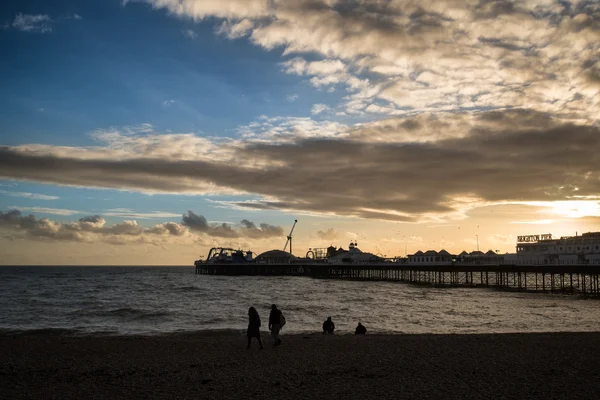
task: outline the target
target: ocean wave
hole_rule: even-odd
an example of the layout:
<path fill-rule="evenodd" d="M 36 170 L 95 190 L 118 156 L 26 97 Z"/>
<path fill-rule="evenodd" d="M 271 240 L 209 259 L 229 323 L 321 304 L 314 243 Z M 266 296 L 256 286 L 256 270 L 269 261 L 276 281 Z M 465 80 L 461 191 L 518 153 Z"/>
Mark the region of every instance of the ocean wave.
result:
<path fill-rule="evenodd" d="M 134 308 L 124 307 L 125 308 L 120 308 L 108 311 L 106 315 L 128 316 L 137 317 L 159 317 L 168 316 L 171 314 L 167 311 L 163 311 L 147 310 Z"/>
<path fill-rule="evenodd" d="M 226 322 L 230 322 L 231 320 L 230 318 L 216 317 L 212 317 L 214 318 L 210 318 L 199 321 L 198 324 L 217 324 Z M 245 319 L 240 317 L 241 318 L 236 318 L 241 321 L 245 321 Z"/>
<path fill-rule="evenodd" d="M 162 336 L 167 336 L 171 337 L 175 336 L 196 337 L 219 336 L 238 336 L 246 334 L 246 329 L 236 329 L 227 328 L 223 329 L 217 329 L 195 330 L 191 330 L 183 329 L 170 332 L 157 333 L 157 335 Z"/>
<path fill-rule="evenodd" d="M 148 310 L 128 307 L 119 308 L 110 310 L 103 309 L 85 308 L 70 312 L 69 315 L 76 316 L 99 317 L 114 317 L 134 319 L 157 318 L 172 316 L 172 313 L 162 310 Z"/>
<path fill-rule="evenodd" d="M 33 297 L 29 299 L 28 298 L 28 303 L 32 305 L 52 306 L 56 306 L 56 300 L 54 299 L 49 299 L 51 298 L 46 299 L 37 297 Z"/>
<path fill-rule="evenodd" d="M 61 336 L 74 335 L 83 332 L 77 329 L 59 328 L 46 328 L 24 329 L 20 329 L 0 328 L 0 336 L 15 336 L 38 335 L 44 335 Z"/>
<path fill-rule="evenodd" d="M 5 276 L 0 276 L 0 282 L 9 281 L 13 281 L 22 280 L 23 278 L 19 276 L 7 275 L 3 275 Z"/>
<path fill-rule="evenodd" d="M 200 291 L 201 289 L 197 287 L 193 286 L 184 286 L 183 287 L 179 287 L 173 288 L 177 291 L 186 292 Z"/>

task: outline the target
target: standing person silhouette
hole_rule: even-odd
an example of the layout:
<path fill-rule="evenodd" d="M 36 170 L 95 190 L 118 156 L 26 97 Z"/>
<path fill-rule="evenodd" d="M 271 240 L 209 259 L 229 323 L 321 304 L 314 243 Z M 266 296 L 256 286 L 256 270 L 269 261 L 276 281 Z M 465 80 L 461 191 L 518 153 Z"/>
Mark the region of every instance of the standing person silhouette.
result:
<path fill-rule="evenodd" d="M 250 348 L 251 340 L 254 336 L 259 341 L 260 349 L 264 349 L 260 334 L 260 330 L 261 322 L 260 317 L 256 309 L 252 305 L 248 311 L 249 320 L 247 332 L 247 348 Z"/>
<path fill-rule="evenodd" d="M 275 346 L 280 345 L 282 341 L 279 336 L 280 331 L 282 326 L 281 319 L 282 321 L 282 313 L 275 304 L 272 304 L 269 319 L 269 328 L 274 341 L 273 345 Z"/>
<path fill-rule="evenodd" d="M 335 329 L 335 326 L 331 318 L 332 317 L 328 317 L 326 321 L 323 324 L 323 334 L 333 334 Z"/>

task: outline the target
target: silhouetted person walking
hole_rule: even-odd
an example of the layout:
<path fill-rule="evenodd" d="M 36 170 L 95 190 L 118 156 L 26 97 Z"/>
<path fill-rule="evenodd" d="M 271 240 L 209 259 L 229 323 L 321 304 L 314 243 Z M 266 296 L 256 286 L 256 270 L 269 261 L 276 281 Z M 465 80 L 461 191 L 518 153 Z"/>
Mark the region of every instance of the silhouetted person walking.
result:
<path fill-rule="evenodd" d="M 366 334 L 367 331 L 365 327 L 359 322 L 357 327 L 356 328 L 355 333 L 356 335 L 361 334 L 363 335 Z"/>
<path fill-rule="evenodd" d="M 272 343 L 276 346 L 281 344 L 281 340 L 279 336 L 280 331 L 282 326 L 282 312 L 277 308 L 275 304 L 271 305 L 271 310 L 269 318 L 269 328 L 271 332 L 271 336 L 273 337 L 274 343 Z"/>
<path fill-rule="evenodd" d="M 323 334 L 333 334 L 334 332 L 335 326 L 331 318 L 332 317 L 328 317 L 326 321 L 323 324 Z"/>
<path fill-rule="evenodd" d="M 247 332 L 247 338 L 248 342 L 247 344 L 247 348 L 250 348 L 251 340 L 254 336 L 258 341 L 261 349 L 263 349 L 263 344 L 261 339 L 260 332 L 261 321 L 256 309 L 253 306 L 249 308 L 248 314 L 249 318 L 249 322 Z"/>

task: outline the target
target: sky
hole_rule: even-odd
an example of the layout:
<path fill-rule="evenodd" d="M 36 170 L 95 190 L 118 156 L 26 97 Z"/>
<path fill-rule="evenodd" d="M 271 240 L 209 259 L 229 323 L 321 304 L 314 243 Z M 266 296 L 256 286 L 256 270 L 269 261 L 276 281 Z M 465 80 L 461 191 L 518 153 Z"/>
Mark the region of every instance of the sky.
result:
<path fill-rule="evenodd" d="M 0 8 L 0 238 L 1 264 L 118 265 L 188 265 L 217 245 L 261 252 L 283 248 L 294 221 L 293 254 L 303 257 L 309 248 L 344 247 L 355 240 L 361 250 L 392 258 L 425 250 L 514 252 L 518 235 L 550 233 L 559 238 L 600 229 L 600 2 L 580 0 L 403 0 L 165 0 L 29 1 L 9 1 Z"/>

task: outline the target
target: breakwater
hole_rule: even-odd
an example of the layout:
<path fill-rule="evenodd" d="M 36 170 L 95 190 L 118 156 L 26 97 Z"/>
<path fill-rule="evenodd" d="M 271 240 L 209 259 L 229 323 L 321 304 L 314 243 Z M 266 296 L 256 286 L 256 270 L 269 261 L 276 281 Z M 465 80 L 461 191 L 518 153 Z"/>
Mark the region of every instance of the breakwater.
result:
<path fill-rule="evenodd" d="M 200 264 L 195 267 L 195 274 L 213 275 L 284 276 L 303 276 L 321 279 L 340 279 L 402 282 L 412 284 L 456 287 L 460 286 L 475 287 L 487 287 L 508 290 L 573 294 L 600 299 L 600 267 L 585 265 L 473 265 L 464 266 L 456 265 L 439 265 L 417 266 L 399 263 L 389 263 L 353 265 L 315 264 L 267 264 L 246 263 L 242 264 Z"/>

